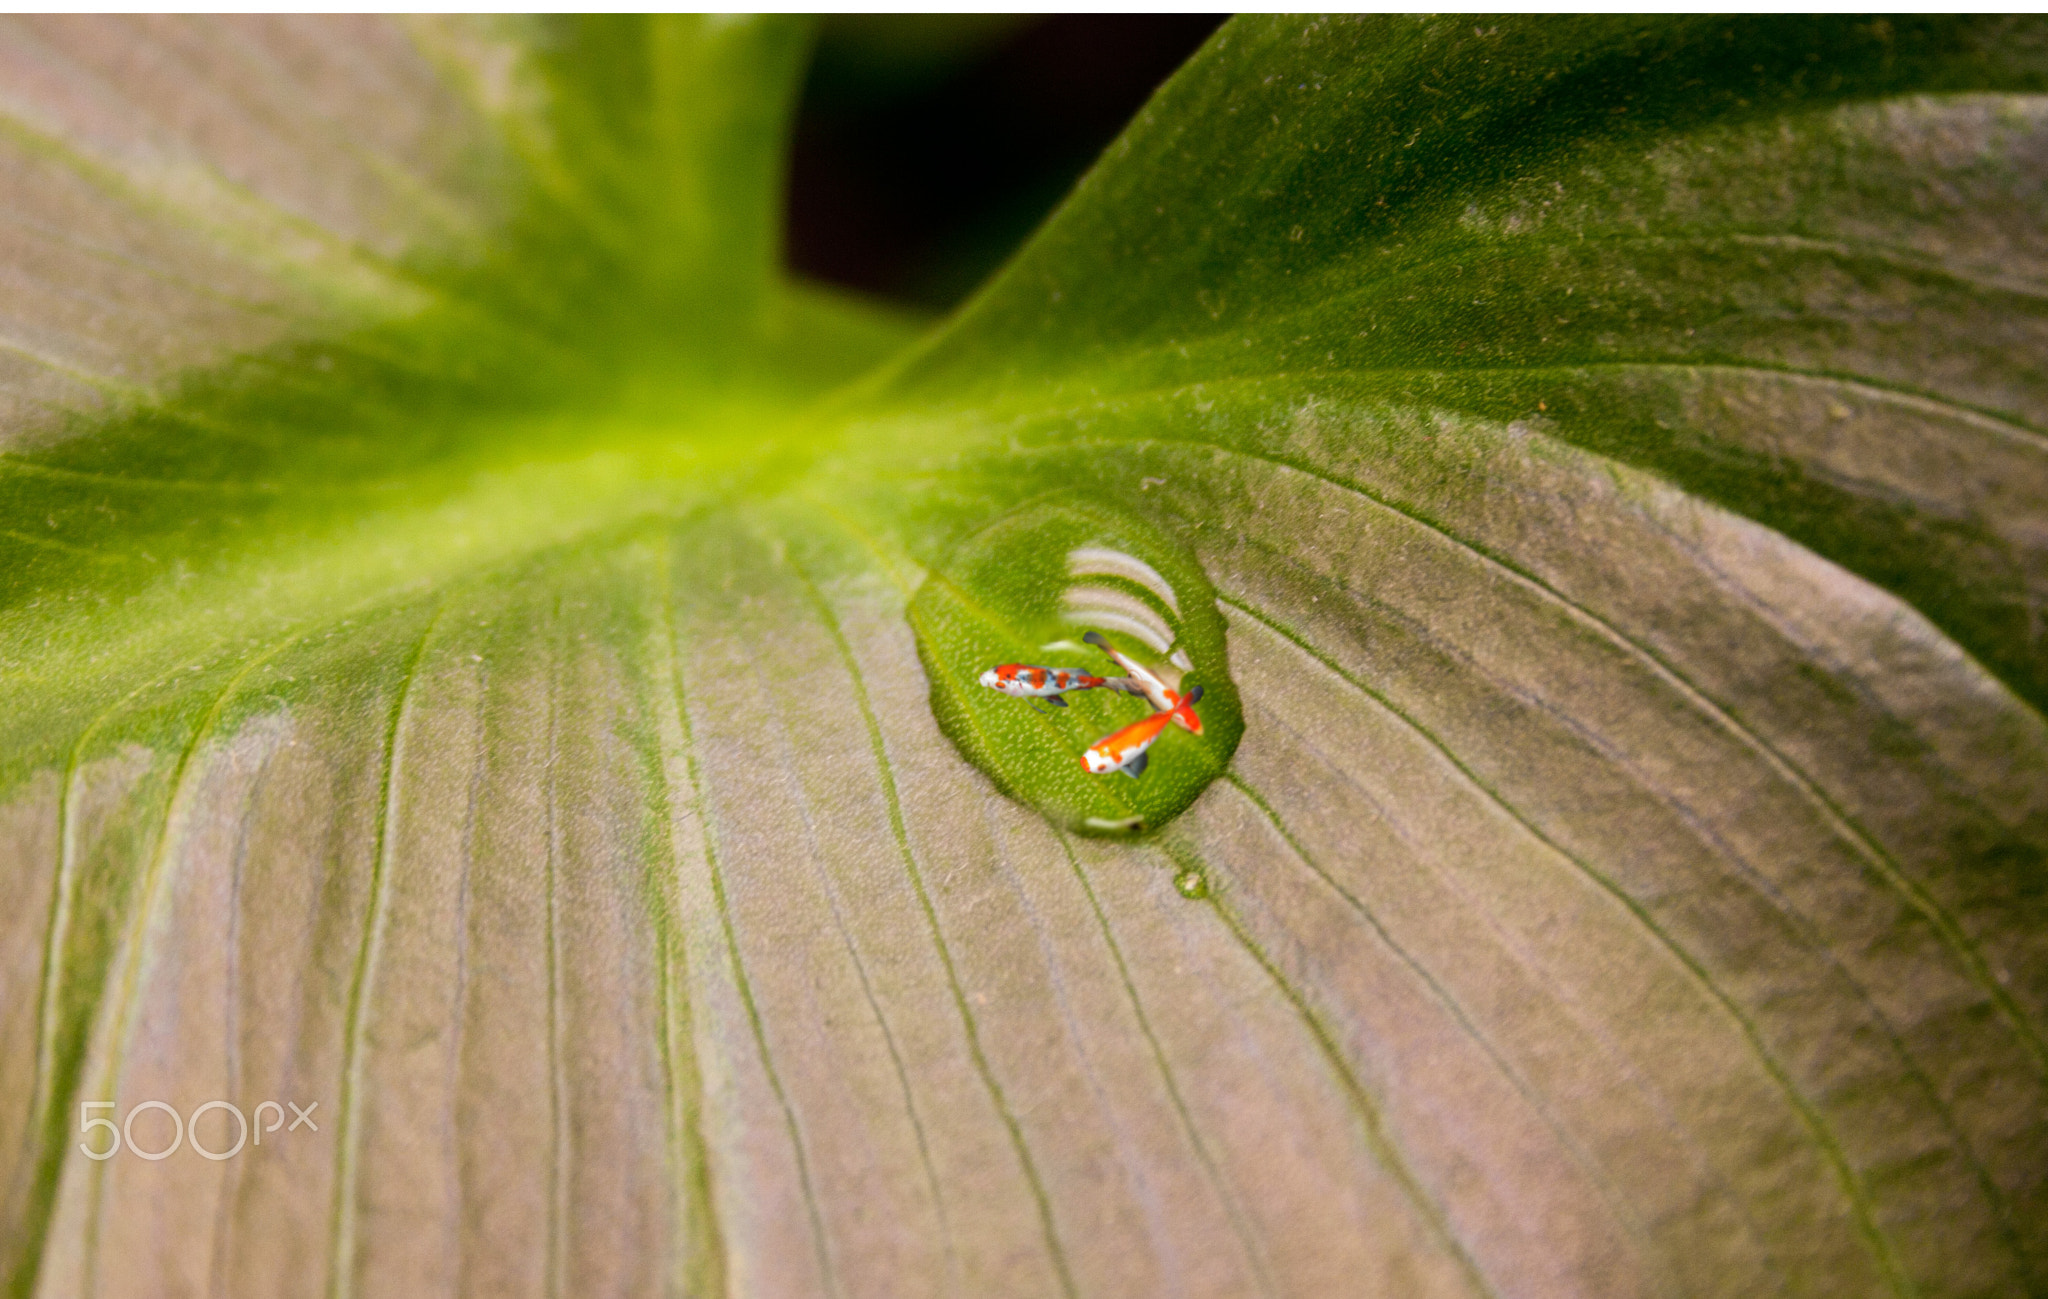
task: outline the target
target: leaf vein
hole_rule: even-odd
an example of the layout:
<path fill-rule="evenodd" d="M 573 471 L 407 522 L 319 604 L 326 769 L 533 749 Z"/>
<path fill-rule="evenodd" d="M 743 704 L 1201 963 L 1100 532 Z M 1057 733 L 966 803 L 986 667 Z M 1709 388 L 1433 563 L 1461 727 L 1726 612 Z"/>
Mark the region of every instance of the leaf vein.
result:
<path fill-rule="evenodd" d="M 1021 1124 L 1009 1104 L 982 1045 L 979 1030 L 960 982 L 958 971 L 908 838 L 898 792 L 879 725 L 857 660 L 833 611 L 816 584 L 792 557 L 791 565 L 838 650 L 848 672 L 857 706 L 862 714 L 887 805 L 892 832 L 934 942 L 957 1013 L 962 1021 L 969 1053 L 997 1109 L 1035 1201 L 1048 1252 L 1064 1293 L 1071 1299 L 1079 1294 L 1054 1219 L 1051 1201 L 1024 1137 Z"/>
<path fill-rule="evenodd" d="M 395 868 L 393 824 L 396 818 L 403 731 L 409 700 L 427 646 L 445 605 L 437 604 L 407 657 L 385 727 L 380 785 L 362 937 L 353 966 L 343 1021 L 343 1053 L 337 1107 L 335 1189 L 330 1217 L 327 1295 L 332 1299 L 348 1299 L 355 1291 L 356 1188 L 362 1060 L 366 1045 L 367 1014 L 388 913 L 390 877 Z"/>
<path fill-rule="evenodd" d="M 680 635 L 676 621 L 669 624 L 671 692 L 678 726 L 684 737 L 692 799 L 703 846 L 713 899 L 735 983 L 767 1081 L 781 1111 L 797 1170 L 820 1277 L 828 1295 L 843 1293 L 832 1263 L 801 1128 L 767 1040 L 764 1023 L 740 949 L 718 855 L 717 841 L 707 812 L 701 758 L 690 721 L 680 653 L 674 642 Z"/>
<path fill-rule="evenodd" d="M 1344 681 L 1380 704 L 1439 752 L 1477 792 L 1496 805 L 1536 839 L 1622 906 L 1646 933 L 1678 960 L 1698 986 L 1720 1005 L 1808 1131 L 1847 1200 L 1857 1230 L 1888 1288 L 1895 1294 L 1906 1297 L 1918 1293 L 1895 1254 L 1892 1242 L 1879 1226 L 1868 1189 L 1817 1107 L 1806 1097 L 1764 1041 L 1760 1030 L 1696 957 L 1663 930 L 1643 904 L 1589 862 L 1568 851 L 1482 777 L 1427 727 L 1315 649 L 1305 638 L 1268 615 L 1231 596 L 1219 592 L 1219 599 L 1266 625 Z"/>

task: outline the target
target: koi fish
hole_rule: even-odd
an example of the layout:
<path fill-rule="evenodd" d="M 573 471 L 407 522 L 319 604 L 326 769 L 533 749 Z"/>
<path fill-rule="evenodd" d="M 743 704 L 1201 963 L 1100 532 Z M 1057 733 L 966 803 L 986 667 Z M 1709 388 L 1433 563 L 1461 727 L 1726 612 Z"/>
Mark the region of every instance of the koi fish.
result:
<path fill-rule="evenodd" d="M 1146 699 L 1156 712 L 1167 714 L 1192 734 L 1201 734 L 1200 720 L 1191 712 L 1183 715 L 1175 711 L 1183 699 L 1178 693 L 1168 688 L 1155 674 L 1133 659 L 1117 650 L 1099 632 L 1088 631 L 1082 639 L 1101 650 L 1127 674 L 1122 680 L 1130 684 L 1120 688 L 1126 693 L 1137 695 Z"/>
<path fill-rule="evenodd" d="M 1107 774 L 1119 770 L 1134 778 L 1142 774 L 1148 763 L 1148 750 L 1164 731 L 1170 721 L 1180 724 L 1193 733 L 1200 734 L 1200 719 L 1192 710 L 1203 694 L 1202 686 L 1196 686 L 1171 709 L 1153 714 L 1118 730 L 1087 749 L 1082 756 L 1082 766 L 1092 774 Z"/>
<path fill-rule="evenodd" d="M 1109 680 L 1078 670 L 1015 664 L 1005 664 L 985 671 L 978 680 L 981 685 L 1020 699 L 1043 699 L 1056 707 L 1066 707 L 1067 703 L 1062 696 L 1065 691 L 1102 687 L 1110 684 Z"/>

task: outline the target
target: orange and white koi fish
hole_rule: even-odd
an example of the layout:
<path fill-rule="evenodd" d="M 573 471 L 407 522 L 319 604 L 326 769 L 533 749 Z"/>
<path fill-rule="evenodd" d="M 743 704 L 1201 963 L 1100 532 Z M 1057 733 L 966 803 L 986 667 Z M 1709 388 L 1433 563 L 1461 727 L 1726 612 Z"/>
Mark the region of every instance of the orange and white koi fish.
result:
<path fill-rule="evenodd" d="M 1084 641 L 1097 647 L 1127 674 L 1121 680 L 1129 684 L 1120 688 L 1125 692 L 1145 698 L 1157 712 L 1170 714 L 1177 723 L 1194 734 L 1200 734 L 1199 720 L 1189 721 L 1193 714 L 1183 717 L 1175 711 L 1183 698 L 1145 666 L 1114 648 L 1099 632 L 1089 631 L 1083 637 Z"/>
<path fill-rule="evenodd" d="M 1203 695 L 1202 686 L 1196 686 L 1169 710 L 1152 714 L 1117 731 L 1088 748 L 1082 756 L 1082 765 L 1091 773 L 1100 775 L 1120 771 L 1134 778 L 1142 774 L 1148 763 L 1148 751 L 1171 722 L 1178 723 L 1194 734 L 1201 734 L 1201 723 L 1193 708 Z"/>
<path fill-rule="evenodd" d="M 1078 670 L 1015 664 L 1005 664 L 985 671 L 979 678 L 979 684 L 1017 698 L 1028 699 L 1043 699 L 1054 706 L 1067 707 L 1062 694 L 1067 691 L 1101 687 L 1110 684 L 1110 680 Z"/>

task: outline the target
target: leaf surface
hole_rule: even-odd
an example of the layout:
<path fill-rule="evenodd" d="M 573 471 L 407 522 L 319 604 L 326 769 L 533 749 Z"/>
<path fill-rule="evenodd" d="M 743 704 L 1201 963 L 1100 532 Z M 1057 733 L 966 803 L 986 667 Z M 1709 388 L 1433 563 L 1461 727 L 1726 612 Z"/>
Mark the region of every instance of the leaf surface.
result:
<path fill-rule="evenodd" d="M 1396 20 L 1237 20 L 1166 86 L 1052 220 L 969 305 L 930 332 L 782 279 L 774 266 L 777 148 L 803 35 L 776 22 L 22 24 L 2 41 L 12 356 L 0 481 L 0 981 L 0 1253 L 12 1293 L 489 1291 L 878 1294 L 1994 1295 L 2048 1287 L 2047 696 L 2043 28 L 2033 20 Z M 1083 775 L 1073 745 L 1129 701 L 1080 698 L 1054 719 L 973 684 L 988 655 L 1041 649 L 1078 608 L 1186 637 L 1215 725 L 1162 738 L 1141 781 Z M 211 1100 L 318 1102 L 317 1121 L 215 1162 L 235 1131 Z M 107 1100 L 147 1151 L 172 1136 L 155 1099 L 192 1121 L 176 1154 L 87 1158 L 79 1106 Z M 1090 837 L 1096 797 L 1135 799 L 1142 833 Z"/>

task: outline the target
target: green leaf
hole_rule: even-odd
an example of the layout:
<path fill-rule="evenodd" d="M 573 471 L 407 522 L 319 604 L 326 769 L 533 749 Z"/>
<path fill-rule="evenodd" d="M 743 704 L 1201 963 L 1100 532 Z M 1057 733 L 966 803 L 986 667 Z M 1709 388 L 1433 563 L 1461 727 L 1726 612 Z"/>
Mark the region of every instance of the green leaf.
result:
<path fill-rule="evenodd" d="M 2036 19 L 1238 19 L 1166 86 L 1043 230 L 965 309 L 930 330 L 788 280 L 774 266 L 778 149 L 805 37 L 774 20 L 16 22 L 0 45 L 7 342 L 0 385 L 0 976 L 0 1261 L 10 1292 L 412 1292 L 2002 1295 L 2048 1290 L 2048 641 L 2047 30 Z M 1085 776 L 1075 747 L 1140 710 L 1097 693 L 1048 718 L 973 683 L 999 657 L 1100 667 L 1059 633 L 1091 626 L 1185 650 L 1207 725 L 1160 739 L 1145 777 Z M 173 1135 L 158 1100 L 192 1122 L 174 1155 L 87 1157 L 86 1103 L 152 1151 Z M 214 1100 L 319 1107 L 222 1161 L 236 1129 Z"/>

